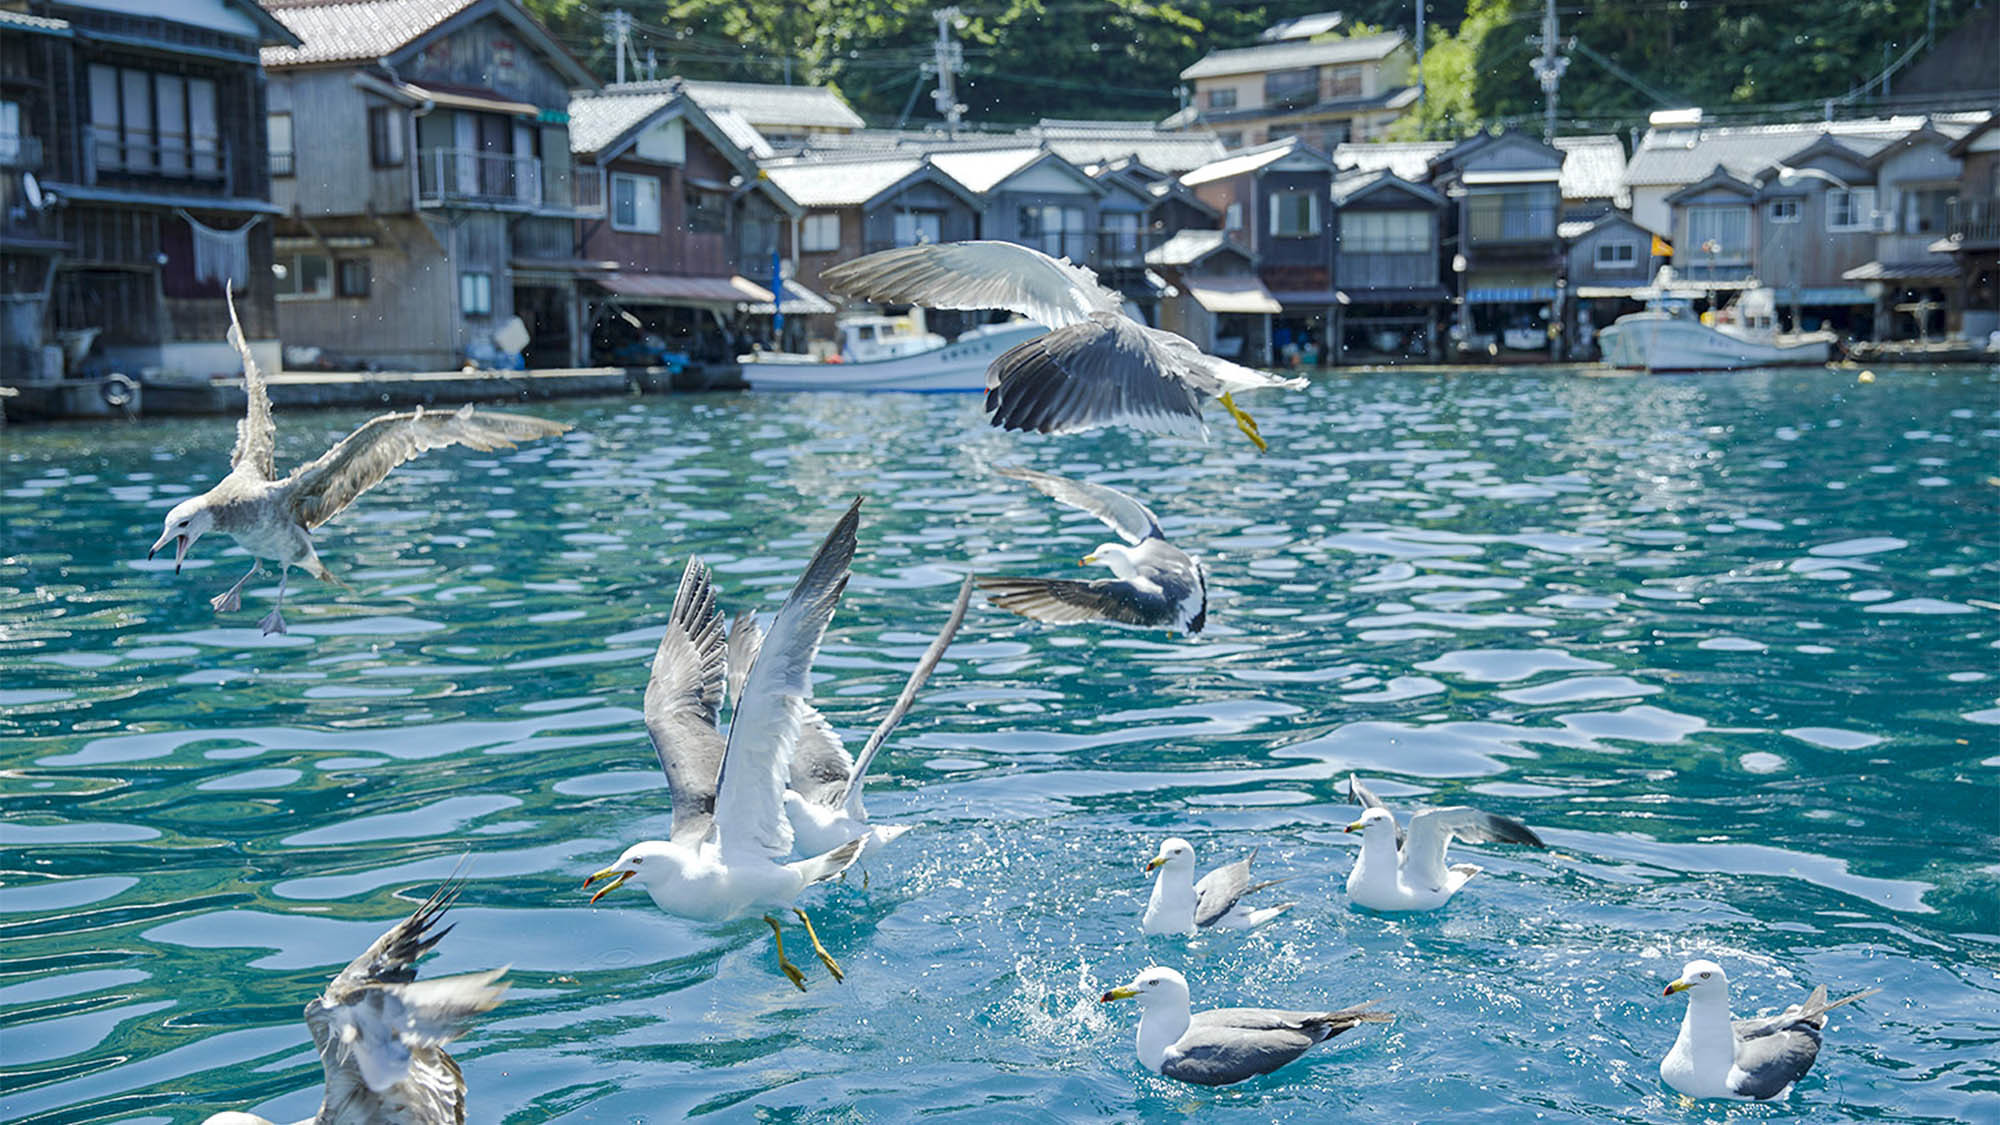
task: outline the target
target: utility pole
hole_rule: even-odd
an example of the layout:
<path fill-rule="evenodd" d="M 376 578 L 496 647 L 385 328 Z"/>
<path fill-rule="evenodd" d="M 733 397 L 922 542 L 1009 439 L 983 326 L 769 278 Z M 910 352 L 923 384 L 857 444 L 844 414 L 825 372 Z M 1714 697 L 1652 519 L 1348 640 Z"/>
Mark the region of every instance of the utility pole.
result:
<path fill-rule="evenodd" d="M 957 101 L 955 91 L 955 71 L 963 65 L 963 48 L 951 38 L 952 29 L 962 20 L 960 10 L 954 6 L 933 12 L 938 24 L 937 41 L 935 47 L 935 63 L 940 81 L 934 92 L 934 103 L 938 111 L 946 119 L 948 135 L 955 139 L 966 107 Z"/>
<path fill-rule="evenodd" d="M 1427 93 L 1424 74 L 1424 62 L 1426 35 L 1425 18 L 1425 0 L 1416 0 L 1415 56 L 1417 85 L 1419 93 L 1419 115 L 1423 113 L 1427 100 Z"/>
<path fill-rule="evenodd" d="M 632 15 L 628 10 L 617 9 L 606 14 L 607 29 L 606 34 L 613 44 L 615 60 L 615 81 L 619 84 L 626 83 L 626 61 L 630 46 L 630 35 L 632 24 Z"/>
<path fill-rule="evenodd" d="M 1568 57 L 1558 54 L 1559 35 L 1555 0 L 1546 0 L 1539 38 L 1541 53 L 1530 64 L 1545 94 L 1544 129 L 1544 142 L 1553 143 L 1557 129 L 1558 90 L 1561 79 L 1569 63 Z"/>

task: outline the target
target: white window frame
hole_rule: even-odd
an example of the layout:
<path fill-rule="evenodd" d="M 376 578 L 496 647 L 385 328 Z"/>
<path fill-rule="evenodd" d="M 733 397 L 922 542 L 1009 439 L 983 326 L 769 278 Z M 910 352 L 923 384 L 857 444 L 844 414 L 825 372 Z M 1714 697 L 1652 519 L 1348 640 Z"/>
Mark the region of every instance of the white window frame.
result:
<path fill-rule="evenodd" d="M 660 232 L 662 223 L 661 184 L 658 177 L 626 172 L 613 172 L 612 177 L 610 220 L 613 231 L 633 233 L 656 234 Z M 621 189 L 630 191 L 630 213 L 622 222 L 619 216 L 620 206 L 619 201 Z"/>
<path fill-rule="evenodd" d="M 282 275 L 283 281 L 274 286 L 276 299 L 283 302 L 331 299 L 335 293 L 335 281 L 333 260 L 330 255 L 311 251 L 279 254 L 275 256 L 274 271 L 281 269 L 285 271 Z M 304 264 L 307 259 L 317 259 L 320 264 L 318 285 L 307 292 L 296 287 L 305 273 Z M 283 286 L 292 286 L 289 291 Z"/>
<path fill-rule="evenodd" d="M 840 249 L 841 235 L 840 214 L 834 211 L 818 211 L 808 213 L 800 223 L 800 252 L 811 253 L 832 252 Z"/>
<path fill-rule="evenodd" d="M 293 115 L 289 110 L 267 112 L 267 144 L 272 176 L 279 178 L 293 177 L 296 173 L 295 125 Z"/>
<path fill-rule="evenodd" d="M 1238 104 L 1238 93 L 1235 87 L 1216 87 L 1208 90 L 1205 95 L 1206 107 L 1211 110 L 1231 110 L 1236 108 Z"/>
<path fill-rule="evenodd" d="M 1826 231 L 1838 233 L 1867 232 L 1873 230 L 1876 207 L 1876 193 L 1873 187 L 1859 187 L 1851 189 L 1831 188 L 1826 192 Z M 1847 216 L 1844 220 L 1840 217 L 1844 211 Z"/>
<path fill-rule="evenodd" d="M 1769 220 L 1775 224 L 1794 224 L 1800 222 L 1803 209 L 1801 200 L 1797 196 L 1770 200 L 1767 212 Z"/>
<path fill-rule="evenodd" d="M 1626 240 L 1608 240 L 1597 243 L 1593 257 L 1594 267 L 1599 270 L 1630 270 L 1638 268 L 1641 262 L 1637 243 Z M 1607 252 L 1621 250 L 1626 252 L 1623 257 Z"/>
<path fill-rule="evenodd" d="M 1710 264 L 1721 265 L 1747 264 L 1750 259 L 1752 237 L 1749 206 L 1742 204 L 1701 204 L 1687 207 L 1687 232 L 1683 262 L 1689 269 Z M 1730 245 L 1718 238 L 1719 252 L 1711 257 L 1702 247 L 1714 232 L 1697 229 L 1697 222 L 1719 225 L 1725 217 L 1733 220 L 1740 219 L 1742 246 Z"/>
<path fill-rule="evenodd" d="M 1318 192 L 1294 189 L 1270 192 L 1267 198 L 1269 232 L 1275 238 L 1315 238 L 1322 232 L 1323 218 Z M 1304 224 L 1295 228 L 1286 226 L 1286 206 L 1301 198 L 1306 201 Z"/>
<path fill-rule="evenodd" d="M 1243 208 L 1240 201 L 1228 203 L 1225 213 L 1225 231 L 1238 231 L 1243 229 Z"/>
<path fill-rule="evenodd" d="M 492 316 L 492 274 L 487 272 L 472 271 L 460 273 L 460 315 L 488 317 Z"/>

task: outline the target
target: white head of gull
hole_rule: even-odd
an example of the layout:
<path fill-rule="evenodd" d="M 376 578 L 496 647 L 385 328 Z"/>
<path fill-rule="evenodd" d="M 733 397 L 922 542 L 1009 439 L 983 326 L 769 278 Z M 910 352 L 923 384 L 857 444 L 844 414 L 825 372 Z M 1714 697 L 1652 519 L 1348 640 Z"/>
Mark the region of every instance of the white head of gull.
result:
<path fill-rule="evenodd" d="M 247 414 L 239 423 L 229 474 L 207 492 L 177 504 L 166 516 L 162 533 L 148 553 L 148 558 L 174 543 L 177 574 L 194 543 L 211 530 L 227 533 L 254 558 L 251 568 L 232 588 L 210 600 L 216 613 L 239 610 L 243 585 L 262 570 L 262 560 L 273 560 L 282 567 L 276 608 L 259 623 L 265 634 L 287 632 L 281 609 L 290 568 L 297 567 L 322 580 L 337 581 L 317 556 L 311 534 L 399 466 L 427 451 L 459 444 L 482 452 L 513 447 L 516 443 L 565 433 L 571 426 L 529 416 L 474 410 L 470 403 L 453 412 L 390 413 L 373 418 L 314 461 L 299 466 L 281 480 L 275 470 L 276 433 L 265 379 L 246 344 L 230 293 L 226 290 L 231 321 L 228 337 L 243 361 Z"/>
<path fill-rule="evenodd" d="M 660 909 L 683 918 L 714 922 L 744 918 L 773 907 L 788 907 L 809 886 L 835 878 L 857 859 L 865 840 L 853 839 L 803 861 L 786 862 L 795 840 L 784 810 L 784 795 L 811 691 L 811 666 L 849 578 L 861 503 L 858 498 L 830 531 L 775 617 L 744 678 L 727 738 L 717 728 L 727 674 L 727 640 L 710 571 L 692 557 L 683 574 L 665 634 L 654 659 L 643 706 L 648 733 L 668 782 L 673 811 L 670 839 L 637 843 L 583 884 L 611 880 L 590 899 L 593 903 L 629 880 L 639 882 Z M 798 988 L 805 989 L 803 974 L 785 958 L 778 920 L 765 913 L 775 938 L 779 966 Z M 804 911 L 794 907 L 817 954 L 838 981 L 840 967 L 825 950 Z"/>
<path fill-rule="evenodd" d="M 1194 877 L 1196 862 L 1193 846 L 1177 836 L 1163 840 L 1156 855 L 1145 865 L 1148 872 L 1158 871 L 1142 921 L 1142 931 L 1149 935 L 1177 934 L 1190 935 L 1209 929 L 1248 929 L 1267 923 L 1297 904 L 1290 902 L 1254 910 L 1242 901 L 1249 895 L 1283 881 L 1275 880 L 1253 883 L 1249 874 L 1256 852 L 1235 863 L 1209 872 L 1197 882 Z"/>
<path fill-rule="evenodd" d="M 497 1005 L 508 986 L 496 983 L 506 969 L 418 981 L 414 963 L 452 929 L 437 925 L 456 899 L 463 884 L 446 882 L 411 915 L 393 927 L 350 964 L 305 1009 L 305 1018 L 324 1070 L 325 1090 L 321 1107 L 311 1125 L 370 1125 L 391 1120 L 402 1125 L 459 1125 L 467 1120 L 465 1080 L 457 1064 L 442 1048 L 468 1031 L 471 1019 Z M 206 1117 L 204 1125 L 273 1125 L 265 1117 L 231 1110 Z"/>
<path fill-rule="evenodd" d="M 1267 448 L 1255 421 L 1234 403 L 1233 392 L 1268 387 L 1302 388 L 1307 381 L 1267 374 L 1206 354 L 1181 335 L 1138 323 L 1124 314 L 1124 297 L 1102 285 L 1091 270 L 1022 245 L 995 240 L 914 245 L 881 251 L 827 269 L 821 277 L 831 290 L 865 300 L 959 310 L 1005 309 L 1053 330 L 1017 346 L 996 359 L 988 371 L 986 408 L 997 428 L 1067 434 L 1119 423 L 1149 430 L 1206 430 L 1201 421 L 1201 398 L 1216 397 L 1259 450 Z"/>
<path fill-rule="evenodd" d="M 1124 542 L 1100 544 L 1083 562 L 1106 564 L 1115 577 L 1088 581 L 1010 576 L 983 577 L 976 580 L 994 606 L 1042 622 L 1056 624 L 1103 621 L 1198 634 L 1207 624 L 1206 569 L 1194 558 L 1167 541 L 1153 512 L 1130 495 L 1109 486 L 1082 482 L 1023 468 L 1002 468 L 998 474 L 1027 483 L 1062 504 L 1090 513 L 1115 531 Z"/>
<path fill-rule="evenodd" d="M 1103 993 L 1102 1002 L 1136 998 L 1141 1009 L 1135 1047 L 1141 1064 L 1158 1075 L 1193 1084 L 1219 1087 L 1270 1073 L 1300 1057 L 1313 1046 L 1364 1023 L 1387 1022 L 1393 1017 L 1364 1005 L 1333 1011 L 1231 1008 L 1192 1012 L 1188 983 L 1179 971 L 1154 965 L 1140 972 L 1129 984 Z"/>
<path fill-rule="evenodd" d="M 1534 832 L 1517 820 L 1464 806 L 1425 810 L 1412 816 L 1407 835 L 1380 799 L 1351 776 L 1350 796 L 1364 811 L 1344 831 L 1363 835 L 1360 853 L 1347 881 L 1348 896 L 1356 905 L 1380 912 L 1416 912 L 1440 908 L 1482 869 L 1472 864 L 1446 864 L 1446 853 L 1451 841 L 1519 843 L 1535 847 L 1546 846 Z"/>
<path fill-rule="evenodd" d="M 1727 974 L 1717 962 L 1699 959 L 1686 963 L 1680 977 L 1665 987 L 1663 995 L 1686 994 L 1687 1006 L 1678 1036 L 1660 1065 L 1661 1079 L 1678 1092 L 1696 1099 L 1769 1100 L 1782 1096 L 1811 1069 L 1821 1044 L 1827 1012 L 1879 992 L 1875 988 L 1829 1003 L 1825 986 L 1816 987 L 1806 1000 L 1770 1017 L 1732 1021 L 1729 1003 Z"/>

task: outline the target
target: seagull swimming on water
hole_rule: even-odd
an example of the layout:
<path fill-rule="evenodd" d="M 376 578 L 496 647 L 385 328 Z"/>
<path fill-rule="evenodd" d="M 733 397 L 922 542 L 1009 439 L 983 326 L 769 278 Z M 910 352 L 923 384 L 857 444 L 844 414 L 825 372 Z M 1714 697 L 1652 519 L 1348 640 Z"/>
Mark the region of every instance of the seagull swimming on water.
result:
<path fill-rule="evenodd" d="M 987 372 L 986 408 L 997 428 L 1069 434 L 1118 423 L 1151 430 L 1191 430 L 1202 433 L 1201 398 L 1215 397 L 1259 450 L 1268 448 L 1254 420 L 1234 403 L 1233 392 L 1270 387 L 1304 388 L 1307 380 L 1270 375 L 1206 354 L 1181 335 L 1141 324 L 1123 313 L 1124 297 L 1100 284 L 1092 270 L 1021 245 L 993 240 L 915 245 L 882 251 L 828 268 L 821 277 L 831 290 L 865 300 L 960 310 L 1006 309 L 1053 330 L 1017 346 L 996 359 Z"/>
<path fill-rule="evenodd" d="M 508 985 L 496 983 L 506 969 L 418 981 L 414 964 L 453 928 L 437 926 L 457 898 L 463 883 L 447 881 L 411 915 L 393 927 L 350 964 L 305 1009 L 305 1019 L 324 1069 L 325 1091 L 318 1115 L 298 1125 L 370 1125 L 387 1121 L 403 1125 L 460 1125 L 467 1120 L 464 1076 L 444 1046 L 465 1033 L 472 1018 L 497 1006 Z M 232 1111 L 206 1117 L 204 1125 L 274 1125 L 256 1114 Z"/>
<path fill-rule="evenodd" d="M 1827 1012 L 1880 992 L 1874 988 L 1829 1003 L 1825 986 L 1816 987 L 1803 1003 L 1793 1005 L 1774 1016 L 1741 1020 L 1731 1020 L 1727 976 L 1720 965 L 1706 959 L 1687 962 L 1680 977 L 1665 987 L 1663 995 L 1687 993 L 1687 1007 L 1678 1036 L 1659 1066 L 1662 1080 L 1687 1097 L 1706 1099 L 1767 1100 L 1782 1096 L 1811 1069 L 1820 1047 Z"/>
<path fill-rule="evenodd" d="M 806 856 L 831 851 L 850 840 L 865 839 L 864 849 L 880 846 L 907 831 L 907 826 L 871 823 L 863 803 L 863 785 L 876 755 L 904 717 L 961 627 L 970 601 L 972 578 L 965 578 L 947 622 L 919 660 L 891 710 L 872 733 L 858 758 L 849 754 L 826 717 L 810 704 L 801 703 L 800 734 L 784 796 L 785 811 L 794 833 L 795 851 Z M 731 627 L 727 648 L 729 695 L 740 700 L 745 679 L 763 640 L 753 613 L 741 612 Z"/>
<path fill-rule="evenodd" d="M 1196 862 L 1192 844 L 1173 836 L 1162 842 L 1155 857 L 1146 864 L 1146 871 L 1159 871 L 1142 919 L 1142 931 L 1149 935 L 1172 934 L 1192 935 L 1205 929 L 1250 929 L 1270 921 L 1296 905 L 1293 901 L 1259 909 L 1243 904 L 1243 898 L 1284 880 L 1251 883 L 1250 868 L 1255 852 L 1233 864 L 1209 872 L 1197 882 L 1194 878 Z"/>
<path fill-rule="evenodd" d="M 661 910 L 680 917 L 709 922 L 730 921 L 791 904 L 807 887 L 838 877 L 858 858 L 865 841 L 858 838 L 799 862 L 786 862 L 795 842 L 783 800 L 811 691 L 811 665 L 849 578 L 861 503 L 858 498 L 829 533 L 775 617 L 744 677 L 726 740 L 717 725 L 725 691 L 727 637 L 709 569 L 691 557 L 681 580 L 666 631 L 655 656 L 644 702 L 646 728 L 669 784 L 674 819 L 668 840 L 637 843 L 583 884 L 611 880 L 590 899 L 594 903 L 629 880 L 637 880 Z M 767 912 L 762 918 L 774 932 L 779 967 L 799 990 L 805 990 L 803 974 L 785 957 L 779 921 Z M 817 954 L 837 981 L 843 976 L 803 910 L 792 906 Z"/>
<path fill-rule="evenodd" d="M 1274 1071 L 1304 1055 L 1312 1046 L 1366 1023 L 1388 1022 L 1394 1017 L 1363 1005 L 1332 1011 L 1225 1008 L 1192 1013 L 1187 982 L 1178 971 L 1153 965 L 1139 973 L 1130 984 L 1103 993 L 1102 1003 L 1136 997 L 1141 1009 L 1136 1041 L 1137 1056 L 1144 1067 L 1165 1077 L 1203 1086 L 1230 1085 Z"/>
<path fill-rule="evenodd" d="M 1450 841 L 1519 843 L 1535 847 L 1546 847 L 1533 831 L 1517 820 L 1463 806 L 1429 809 L 1412 816 L 1407 836 L 1384 804 L 1355 778 L 1349 777 L 1350 798 L 1364 809 L 1361 817 L 1346 827 L 1346 833 L 1362 833 L 1361 851 L 1347 881 L 1348 896 L 1357 905 L 1381 912 L 1417 912 L 1440 908 L 1482 868 L 1471 864 L 1446 865 L 1445 857 Z"/>
<path fill-rule="evenodd" d="M 275 430 L 265 379 L 247 347 L 231 297 L 227 292 L 231 322 L 228 337 L 243 361 L 247 414 L 239 423 L 229 474 L 207 492 L 179 503 L 166 516 L 162 534 L 148 553 L 149 560 L 170 543 L 176 544 L 176 574 L 194 543 L 210 530 L 228 533 L 253 557 L 252 567 L 234 586 L 210 601 L 217 613 L 239 610 L 243 585 L 260 572 L 265 558 L 282 565 L 276 608 L 259 623 L 265 634 L 287 632 L 281 609 L 290 568 L 298 566 L 320 580 L 337 581 L 316 554 L 311 533 L 402 464 L 427 451 L 459 444 L 486 452 L 566 432 L 571 426 L 530 416 L 476 411 L 469 403 L 454 412 L 390 413 L 371 419 L 316 460 L 299 466 L 281 480 L 275 470 Z"/>
<path fill-rule="evenodd" d="M 1102 562 L 1112 570 L 1115 578 L 1086 581 L 1016 577 L 983 577 L 976 580 L 994 606 L 1038 621 L 1061 624 L 1100 620 L 1199 634 L 1206 624 L 1207 602 L 1206 571 L 1198 561 L 1166 540 L 1153 513 L 1137 500 L 1115 488 L 1077 481 L 1022 468 L 1002 468 L 999 475 L 1026 482 L 1058 502 L 1091 513 L 1117 533 L 1125 543 L 1104 543 L 1082 560 L 1086 564 Z"/>

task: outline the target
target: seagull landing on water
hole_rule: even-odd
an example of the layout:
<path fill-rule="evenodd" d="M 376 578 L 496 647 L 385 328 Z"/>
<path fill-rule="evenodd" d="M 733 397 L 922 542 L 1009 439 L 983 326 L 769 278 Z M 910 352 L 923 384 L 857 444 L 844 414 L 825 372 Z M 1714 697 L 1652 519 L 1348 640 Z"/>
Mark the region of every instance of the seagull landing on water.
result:
<path fill-rule="evenodd" d="M 1270 387 L 1302 388 L 1307 380 L 1270 375 L 1205 354 L 1183 336 L 1135 322 L 1123 313 L 1124 297 L 1101 285 L 1091 270 L 1006 241 L 973 241 L 912 246 L 882 251 L 828 268 L 821 278 L 834 291 L 865 300 L 959 310 L 1006 309 L 1053 330 L 1003 353 L 988 369 L 986 409 L 999 429 L 1069 434 L 1118 423 L 1151 430 L 1207 432 L 1201 421 L 1201 398 L 1216 398 L 1260 451 L 1268 448 L 1254 420 L 1234 403 L 1233 392 Z"/>
<path fill-rule="evenodd" d="M 809 704 L 801 703 L 800 733 L 784 798 L 785 813 L 793 831 L 796 851 L 804 856 L 829 852 L 850 841 L 862 838 L 865 849 L 880 846 L 907 831 L 907 826 L 872 824 L 863 804 L 863 785 L 876 755 L 905 716 L 962 625 L 970 599 L 973 579 L 966 578 L 944 628 L 923 654 L 891 710 L 872 733 L 858 758 L 850 756 L 826 717 Z M 741 699 L 743 685 L 763 639 L 752 612 L 739 613 L 729 632 L 727 652 L 730 697 Z"/>
<path fill-rule="evenodd" d="M 248 409 L 239 426 L 229 474 L 209 491 L 176 505 L 166 516 L 163 533 L 148 553 L 148 559 L 173 542 L 177 574 L 192 545 L 208 531 L 225 532 L 254 557 L 250 572 L 210 603 L 218 614 L 239 610 L 243 586 L 262 570 L 263 559 L 282 565 L 276 608 L 260 622 L 264 634 L 287 632 L 281 609 L 290 568 L 297 566 L 320 580 L 336 580 L 316 554 L 311 533 L 402 464 L 427 451 L 459 444 L 484 452 L 566 432 L 571 426 L 533 417 L 493 412 L 476 413 L 469 404 L 454 412 L 391 413 L 373 418 L 316 460 L 296 468 L 281 481 L 275 472 L 275 430 L 265 379 L 246 346 L 231 296 L 229 340 L 242 358 Z"/>
<path fill-rule="evenodd" d="M 1194 878 L 1196 862 L 1193 847 L 1185 840 L 1174 836 L 1163 841 L 1155 857 L 1147 863 L 1146 870 L 1159 872 L 1141 923 L 1146 935 L 1176 934 L 1193 935 L 1203 929 L 1250 929 L 1268 922 L 1297 904 L 1291 901 L 1255 910 L 1241 901 L 1257 891 L 1276 885 L 1281 879 L 1251 883 L 1250 868 L 1256 852 L 1235 863 L 1210 872 L 1197 882 Z"/>
<path fill-rule="evenodd" d="M 1741 1020 L 1731 1020 L 1727 977 L 1721 966 L 1705 959 L 1687 962 L 1680 978 L 1665 987 L 1663 995 L 1687 993 L 1687 1008 L 1677 1039 L 1659 1067 L 1662 1080 L 1685 1096 L 1703 1099 L 1766 1100 L 1782 1096 L 1813 1067 L 1829 1011 L 1875 994 L 1879 989 L 1868 990 L 1828 1003 L 1826 987 L 1817 987 L 1803 1003 L 1790 1006 L 1775 1016 Z"/>
<path fill-rule="evenodd" d="M 324 1069 L 325 1091 L 318 1115 L 298 1125 L 366 1125 L 391 1121 L 404 1125 L 460 1125 L 467 1120 L 464 1077 L 443 1047 L 466 1031 L 472 1018 L 497 1006 L 508 986 L 496 983 L 506 969 L 418 981 L 414 964 L 452 929 L 436 927 L 458 896 L 462 883 L 446 882 L 409 917 L 394 926 L 348 966 L 305 1008 L 305 1019 Z M 206 1117 L 204 1125 L 273 1125 L 260 1115 L 231 1111 Z"/>
<path fill-rule="evenodd" d="M 770 908 L 787 907 L 808 887 L 840 876 L 860 854 L 865 840 L 856 839 L 802 861 L 786 863 L 795 843 L 783 802 L 811 688 L 811 665 L 849 578 L 861 503 L 858 498 L 829 533 L 775 617 L 744 677 L 726 740 L 717 725 L 725 691 L 727 639 L 710 571 L 691 557 L 680 583 L 666 632 L 655 657 L 644 701 L 645 724 L 669 786 L 673 817 L 669 840 L 635 843 L 612 865 L 591 875 L 583 886 L 610 879 L 590 900 L 594 903 L 630 879 L 639 882 L 660 909 L 683 918 L 716 923 L 745 918 Z M 799 990 L 805 990 L 803 974 L 785 957 L 779 920 L 763 914 L 774 935 L 779 967 Z M 817 955 L 838 982 L 842 971 L 818 939 L 807 913 L 793 906 Z"/>
<path fill-rule="evenodd" d="M 1407 836 L 1382 801 L 1350 776 L 1350 798 L 1364 810 L 1360 818 L 1346 827 L 1346 833 L 1362 833 L 1361 851 L 1347 881 L 1348 896 L 1358 906 L 1382 912 L 1428 911 L 1442 906 L 1482 869 L 1472 864 L 1446 865 L 1445 857 L 1450 841 L 1519 843 L 1535 847 L 1546 847 L 1534 832 L 1517 820 L 1461 806 L 1425 810 L 1412 816 Z"/>
<path fill-rule="evenodd" d="M 1024 481 L 1062 504 L 1090 513 L 1117 532 L 1125 544 L 1103 543 L 1081 561 L 1107 565 L 1116 577 L 1089 581 L 1011 577 L 982 577 L 976 581 L 996 607 L 1043 622 L 1061 624 L 1098 620 L 1198 634 L 1205 627 L 1207 608 L 1206 572 L 1199 562 L 1166 540 L 1155 517 L 1143 504 L 1117 489 L 1019 468 L 998 469 L 1000 475 Z"/>
<path fill-rule="evenodd" d="M 1204 1086 L 1228 1085 L 1270 1073 L 1304 1055 L 1312 1046 L 1366 1023 L 1389 1022 L 1393 1017 L 1364 1005 L 1333 1011 L 1227 1008 L 1192 1013 L 1187 981 L 1178 971 L 1156 966 L 1145 969 L 1129 984 L 1103 993 L 1101 1002 L 1137 998 L 1141 1010 L 1136 1042 L 1138 1059 L 1148 1069 L 1167 1078 Z"/>

